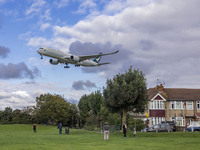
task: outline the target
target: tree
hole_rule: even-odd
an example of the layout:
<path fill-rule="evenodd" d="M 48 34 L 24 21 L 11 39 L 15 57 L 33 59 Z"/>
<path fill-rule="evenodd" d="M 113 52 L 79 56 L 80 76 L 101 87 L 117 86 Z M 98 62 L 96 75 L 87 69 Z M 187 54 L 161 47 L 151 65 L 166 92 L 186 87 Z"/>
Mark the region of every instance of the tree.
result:
<path fill-rule="evenodd" d="M 58 95 L 44 94 L 43 96 L 43 94 L 39 96 L 41 97 L 36 97 L 36 108 L 35 106 L 36 112 L 36 117 L 38 122 L 40 123 L 44 123 L 55 124 L 61 122 L 64 124 L 66 124 L 69 118 L 69 113 L 70 107 L 69 103 L 66 102 L 62 97 Z"/>
<path fill-rule="evenodd" d="M 147 104 L 147 95 L 146 80 L 143 73 L 142 72 L 138 70 L 133 70 L 132 72 L 132 67 L 130 67 L 128 71 L 123 74 L 119 74 L 113 77 L 115 78 L 111 79 L 107 79 L 106 87 L 104 87 L 104 91 L 103 92 L 105 99 L 105 104 L 111 112 L 118 112 L 122 111 L 123 113 L 123 117 L 122 122 L 126 122 L 127 111 L 131 111 L 137 113 L 142 113 L 145 111 Z"/>
<path fill-rule="evenodd" d="M 21 122 L 21 118 L 22 114 L 21 116 L 21 110 L 17 109 L 13 111 L 13 123 L 16 124 L 20 124 Z"/>
<path fill-rule="evenodd" d="M 13 112 L 12 108 L 8 107 L 7 106 L 3 112 L 2 111 L 2 115 L 1 119 L 2 123 L 7 124 L 12 123 L 13 116 Z"/>
<path fill-rule="evenodd" d="M 81 118 L 83 122 L 82 126 L 83 125 L 84 125 L 86 121 L 86 119 L 90 126 L 93 122 L 97 127 L 100 123 L 100 111 L 103 100 L 103 97 L 101 93 L 99 92 L 101 91 L 96 91 L 94 92 L 90 93 L 92 94 L 82 96 L 80 100 L 78 105 L 80 113 Z M 93 119 L 88 119 L 91 118 Z"/>
<path fill-rule="evenodd" d="M 89 110 L 90 112 L 89 103 L 88 96 L 87 95 L 83 95 L 80 99 L 78 105 L 80 115 L 81 119 L 81 126 L 84 126 L 86 121 L 86 118 L 89 117 Z"/>
<path fill-rule="evenodd" d="M 70 115 L 69 119 L 68 124 L 70 127 L 76 127 L 76 126 L 78 123 L 80 118 L 78 109 L 76 105 L 77 104 L 70 104 L 70 112 L 69 110 Z"/>

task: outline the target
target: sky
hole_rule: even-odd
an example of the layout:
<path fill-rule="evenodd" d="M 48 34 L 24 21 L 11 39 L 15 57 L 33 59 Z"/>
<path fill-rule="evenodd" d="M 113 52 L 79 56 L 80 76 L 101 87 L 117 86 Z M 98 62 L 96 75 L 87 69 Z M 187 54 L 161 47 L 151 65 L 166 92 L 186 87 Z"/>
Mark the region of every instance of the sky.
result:
<path fill-rule="evenodd" d="M 32 106 L 36 104 L 36 97 L 46 93 L 62 95 L 67 101 L 73 100 L 78 102 L 81 96 L 98 90 L 102 90 L 106 83 L 106 79 L 112 79 L 116 74 L 123 73 L 131 66 L 135 69 L 141 70 L 145 75 L 148 89 L 154 87 L 159 83 L 163 83 L 165 88 L 200 88 L 200 21 L 199 0 L 103 0 L 16 0 L 0 0 L 0 111 L 6 107 L 10 107 L 14 109 L 20 109 L 27 106 Z M 106 62 L 110 62 L 111 64 L 98 67 L 75 67 L 71 64 L 69 69 L 64 69 L 64 65 L 50 65 L 48 56 L 41 60 L 37 50 L 41 47 L 48 47 L 60 50 L 64 52 L 79 55 L 86 55 L 102 53 L 107 53 L 119 50 L 117 54 L 102 57 L 101 63 Z"/>

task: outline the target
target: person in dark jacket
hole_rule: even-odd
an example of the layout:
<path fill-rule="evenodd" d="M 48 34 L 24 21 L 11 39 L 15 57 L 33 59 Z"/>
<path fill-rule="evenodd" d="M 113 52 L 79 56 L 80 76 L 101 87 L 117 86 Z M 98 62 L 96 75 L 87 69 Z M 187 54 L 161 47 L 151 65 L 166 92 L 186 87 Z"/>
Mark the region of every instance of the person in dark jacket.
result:
<path fill-rule="evenodd" d="M 35 134 L 36 132 L 36 124 L 34 122 L 33 126 L 33 130 Z"/>
<path fill-rule="evenodd" d="M 108 140 L 109 138 L 109 126 L 107 122 L 105 122 L 104 129 L 104 140 Z"/>
<path fill-rule="evenodd" d="M 62 134 L 62 124 L 61 122 L 58 126 L 59 130 L 59 134 Z"/>
<path fill-rule="evenodd" d="M 123 124 L 123 130 L 124 138 L 126 138 L 126 136 L 127 126 L 125 122 Z"/>

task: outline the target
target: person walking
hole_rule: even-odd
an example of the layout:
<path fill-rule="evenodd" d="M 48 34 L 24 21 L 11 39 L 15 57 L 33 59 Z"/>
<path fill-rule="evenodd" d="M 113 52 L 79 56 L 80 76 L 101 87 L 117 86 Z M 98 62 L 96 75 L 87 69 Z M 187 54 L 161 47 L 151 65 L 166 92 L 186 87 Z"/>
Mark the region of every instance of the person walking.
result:
<path fill-rule="evenodd" d="M 134 136 L 136 139 L 136 129 L 135 127 L 133 131 L 134 132 Z"/>
<path fill-rule="evenodd" d="M 36 132 L 36 124 L 34 122 L 33 126 L 33 130 L 35 134 Z"/>
<path fill-rule="evenodd" d="M 123 130 L 124 138 L 126 138 L 126 136 L 127 126 L 125 122 L 123 124 Z"/>
<path fill-rule="evenodd" d="M 61 122 L 58 126 L 59 130 L 59 134 L 62 134 L 62 124 Z"/>
<path fill-rule="evenodd" d="M 108 140 L 109 138 L 109 126 L 107 122 L 105 122 L 104 129 L 104 140 Z"/>

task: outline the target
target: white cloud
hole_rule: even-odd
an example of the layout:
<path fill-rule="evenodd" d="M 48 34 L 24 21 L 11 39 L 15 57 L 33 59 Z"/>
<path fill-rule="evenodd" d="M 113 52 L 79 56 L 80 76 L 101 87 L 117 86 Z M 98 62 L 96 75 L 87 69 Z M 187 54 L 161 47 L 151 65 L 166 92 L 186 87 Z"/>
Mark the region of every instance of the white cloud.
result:
<path fill-rule="evenodd" d="M 32 15 L 39 13 L 44 5 L 46 4 L 45 0 L 34 0 L 34 1 L 30 7 L 26 9 L 25 14 L 25 15 L 29 15 L 34 14 Z"/>
<path fill-rule="evenodd" d="M 90 12 L 94 10 L 95 9 L 97 5 L 96 6 L 95 0 L 86 0 L 82 1 L 79 2 L 81 2 L 77 11 L 75 12 L 78 13 L 83 14 L 87 12 L 85 11 L 90 11 Z"/>
<path fill-rule="evenodd" d="M 29 97 L 29 94 L 25 91 L 16 91 L 12 93 L 14 94 L 21 97 Z"/>
<path fill-rule="evenodd" d="M 0 110 L 5 108 L 6 107 L 11 107 L 14 109 L 20 109 L 27 106 L 34 106 L 36 103 L 36 97 L 41 95 L 42 94 L 50 93 L 51 94 L 56 94 L 65 95 L 65 98 L 70 99 L 79 100 L 79 98 L 84 94 L 89 92 L 87 91 L 77 91 L 72 89 L 65 84 L 63 83 L 51 82 L 45 81 L 38 83 L 32 82 L 16 83 L 0 82 L 0 86 L 5 88 L 0 90 Z M 16 90 L 17 88 L 17 92 Z"/>
<path fill-rule="evenodd" d="M 40 28 L 41 31 L 45 31 L 47 28 L 51 27 L 51 24 L 49 23 L 45 23 L 41 25 Z"/>
<path fill-rule="evenodd" d="M 39 45 L 41 44 L 56 45 L 56 47 L 68 47 L 72 42 L 79 41 L 83 43 L 88 42 L 106 44 L 104 43 L 109 42 L 113 45 L 121 45 L 120 57 L 119 61 L 106 67 L 110 68 L 106 72 L 102 71 L 99 75 L 106 75 L 106 76 L 118 73 L 123 71 L 131 65 L 135 68 L 139 68 L 147 75 L 148 81 L 150 86 L 154 86 L 157 78 L 168 81 L 168 85 L 172 86 L 175 82 L 180 83 L 182 79 L 182 72 L 184 72 L 185 79 L 194 76 L 196 79 L 196 74 L 200 73 L 199 68 L 193 66 L 199 63 L 198 59 L 200 55 L 198 52 L 200 46 L 199 39 L 200 38 L 199 34 L 200 30 L 199 26 L 200 22 L 198 8 L 200 1 L 196 0 L 187 0 L 183 2 L 180 0 L 175 1 L 161 0 L 150 0 L 146 1 L 142 0 L 130 1 L 132 0 L 124 1 L 119 0 L 117 1 L 112 1 L 105 6 L 105 9 L 98 13 L 94 10 L 83 20 L 81 20 L 76 24 L 72 26 L 61 26 L 57 25 L 53 27 L 54 36 L 49 40 L 39 37 L 31 38 L 29 41 L 29 45 Z M 96 8 L 94 1 L 85 1 L 79 6 L 85 9 L 86 7 L 85 3 L 90 3 L 89 8 Z M 185 65 L 191 68 L 189 75 L 185 70 L 184 64 Z M 190 81 L 192 86 L 194 85 L 195 81 Z M 185 87 L 191 85 L 185 84 Z M 180 86 L 184 86 L 182 83 Z"/>
<path fill-rule="evenodd" d="M 59 1 L 55 1 L 54 4 L 59 8 L 66 7 L 68 5 L 69 1 L 70 0 L 57 0 Z"/>

